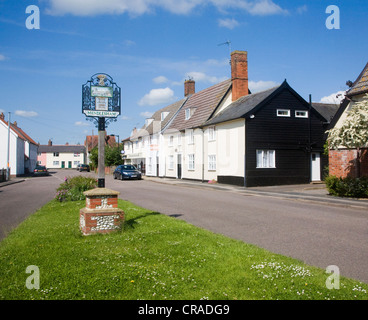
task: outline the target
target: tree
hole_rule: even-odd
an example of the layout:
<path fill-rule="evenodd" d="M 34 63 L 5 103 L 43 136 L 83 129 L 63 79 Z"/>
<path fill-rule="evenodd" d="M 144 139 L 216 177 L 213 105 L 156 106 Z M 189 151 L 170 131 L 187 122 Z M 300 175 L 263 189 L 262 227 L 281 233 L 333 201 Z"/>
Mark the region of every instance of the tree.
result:
<path fill-rule="evenodd" d="M 364 98 L 360 101 L 355 104 L 348 113 L 347 117 L 341 127 L 336 127 L 332 129 L 327 131 L 328 135 L 327 141 L 328 141 L 330 149 L 334 149 L 336 150 L 340 147 L 344 147 L 357 150 L 357 156 L 356 160 L 357 164 L 357 176 L 360 177 L 361 157 L 362 152 L 361 148 L 368 146 L 368 94 L 366 94 Z"/>
<path fill-rule="evenodd" d="M 105 166 L 115 166 L 119 165 L 123 163 L 121 155 L 121 147 L 119 146 L 115 147 L 111 147 L 107 144 L 105 147 Z M 98 147 L 96 147 L 91 150 L 90 155 L 90 159 L 95 169 L 96 168 L 98 167 Z"/>

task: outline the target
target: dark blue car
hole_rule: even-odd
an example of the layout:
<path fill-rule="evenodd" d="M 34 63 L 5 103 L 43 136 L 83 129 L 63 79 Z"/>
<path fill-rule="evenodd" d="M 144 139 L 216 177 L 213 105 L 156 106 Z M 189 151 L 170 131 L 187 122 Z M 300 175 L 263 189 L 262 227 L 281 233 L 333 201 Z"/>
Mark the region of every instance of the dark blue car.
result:
<path fill-rule="evenodd" d="M 141 172 L 137 170 L 135 166 L 131 165 L 118 165 L 113 174 L 114 179 L 126 180 L 131 179 L 135 179 L 139 180 L 143 178 L 142 177 Z"/>

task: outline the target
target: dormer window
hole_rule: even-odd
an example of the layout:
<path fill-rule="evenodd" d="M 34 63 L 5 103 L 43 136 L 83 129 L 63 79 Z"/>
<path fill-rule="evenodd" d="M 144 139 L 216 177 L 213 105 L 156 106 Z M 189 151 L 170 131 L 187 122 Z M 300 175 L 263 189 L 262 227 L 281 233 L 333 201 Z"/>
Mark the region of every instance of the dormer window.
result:
<path fill-rule="evenodd" d="M 145 127 L 147 127 L 152 123 L 153 119 L 146 119 L 145 122 Z"/>
<path fill-rule="evenodd" d="M 170 112 L 162 112 L 161 115 L 161 121 L 163 121 L 169 113 Z"/>
<path fill-rule="evenodd" d="M 189 120 L 191 116 L 191 109 L 189 108 L 187 109 L 185 109 L 185 120 Z"/>

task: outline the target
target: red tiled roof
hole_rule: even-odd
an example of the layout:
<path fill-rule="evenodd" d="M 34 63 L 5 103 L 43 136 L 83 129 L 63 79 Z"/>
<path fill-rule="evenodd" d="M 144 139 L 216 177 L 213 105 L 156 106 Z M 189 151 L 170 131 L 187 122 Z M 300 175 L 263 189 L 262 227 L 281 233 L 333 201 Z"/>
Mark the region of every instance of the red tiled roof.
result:
<path fill-rule="evenodd" d="M 19 127 L 18 126 L 11 123 L 10 126 L 10 127 L 22 140 L 27 141 L 30 143 L 35 144 L 33 145 L 38 145 L 38 143 L 37 143 L 27 134 Z M 7 126 L 8 126 L 8 122 L 3 119 L 0 116 L 0 120 Z"/>
<path fill-rule="evenodd" d="M 98 135 L 95 135 L 91 136 L 87 136 L 84 144 L 88 152 L 93 149 L 93 148 L 98 146 Z M 108 145 L 112 147 L 116 146 L 116 143 L 115 136 L 107 136 L 109 137 L 108 141 Z"/>
<path fill-rule="evenodd" d="M 218 106 L 225 96 L 231 86 L 231 80 L 227 80 L 203 90 L 190 96 L 188 100 L 178 114 L 171 124 L 168 129 L 185 130 L 183 129 L 195 128 L 200 126 L 209 119 L 213 112 Z M 195 110 L 189 120 L 185 120 L 185 110 L 189 108 Z"/>

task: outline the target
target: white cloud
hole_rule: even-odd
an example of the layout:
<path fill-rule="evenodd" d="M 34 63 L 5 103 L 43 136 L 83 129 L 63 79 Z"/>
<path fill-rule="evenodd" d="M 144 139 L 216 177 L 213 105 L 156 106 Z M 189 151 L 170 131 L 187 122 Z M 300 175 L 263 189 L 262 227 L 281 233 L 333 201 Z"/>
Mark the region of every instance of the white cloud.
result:
<path fill-rule="evenodd" d="M 220 27 L 224 27 L 227 28 L 231 30 L 240 25 L 238 21 L 234 19 L 220 19 L 218 20 L 218 24 Z"/>
<path fill-rule="evenodd" d="M 140 115 L 141 117 L 148 118 L 153 117 L 151 116 L 155 113 L 147 111 L 145 112 L 141 112 Z"/>
<path fill-rule="evenodd" d="M 308 11 L 308 9 L 307 5 L 305 5 L 297 8 L 297 12 L 298 14 L 302 14 Z"/>
<path fill-rule="evenodd" d="M 4 55 L 0 54 L 0 61 L 2 61 L 6 60 L 6 57 Z"/>
<path fill-rule="evenodd" d="M 276 4 L 271 0 L 261 0 L 251 3 L 253 2 L 248 2 L 249 7 L 248 7 L 247 11 L 253 15 L 259 15 L 263 16 L 270 15 L 287 14 L 288 12 L 287 10 L 283 9 L 278 5 Z"/>
<path fill-rule="evenodd" d="M 219 77 L 214 76 L 210 76 L 202 72 L 198 72 L 192 71 L 194 72 L 190 72 L 186 73 L 186 79 L 188 78 L 192 78 L 194 81 L 199 82 L 214 83 L 212 84 L 218 83 L 227 79 L 227 77 L 217 78 Z"/>
<path fill-rule="evenodd" d="M 75 126 L 85 127 L 90 125 L 88 124 L 90 123 L 80 121 L 76 121 L 78 122 L 75 122 Z"/>
<path fill-rule="evenodd" d="M 15 116 L 16 115 L 23 117 L 34 117 L 38 116 L 38 113 L 34 111 L 28 111 L 20 110 L 16 110 L 15 112 Z"/>
<path fill-rule="evenodd" d="M 266 90 L 276 86 L 279 85 L 279 84 L 273 81 L 264 81 L 260 80 L 262 81 L 249 81 L 249 88 L 252 93 L 254 93 Z"/>
<path fill-rule="evenodd" d="M 123 45 L 127 47 L 131 47 L 137 44 L 133 41 L 131 40 L 124 40 L 123 44 L 125 44 Z"/>
<path fill-rule="evenodd" d="M 158 84 L 167 83 L 168 81 L 168 79 L 164 76 L 159 76 L 153 79 L 154 84 L 155 83 Z"/>
<path fill-rule="evenodd" d="M 138 103 L 141 106 L 147 106 L 145 105 L 153 106 L 162 104 L 166 104 L 171 102 L 175 99 L 173 90 L 167 87 L 165 88 L 157 89 L 153 89 L 141 99 Z"/>
<path fill-rule="evenodd" d="M 345 91 L 339 91 L 337 92 L 332 94 L 328 96 L 322 97 L 320 101 L 320 103 L 335 104 L 340 104 L 343 99 L 344 99 L 345 95 Z"/>
<path fill-rule="evenodd" d="M 89 0 L 86 6 L 86 0 L 47 0 L 49 5 L 46 12 L 52 15 L 61 15 L 70 14 L 78 16 L 92 16 L 106 14 L 121 14 L 128 13 L 131 15 L 136 16 L 152 12 L 158 7 L 174 14 L 188 14 L 194 11 L 197 7 L 211 5 L 221 11 L 228 9 L 236 9 L 245 11 L 253 15 L 265 15 L 284 14 L 288 11 L 283 9 L 271 0 L 138 0 L 134 1 L 128 0 Z"/>

